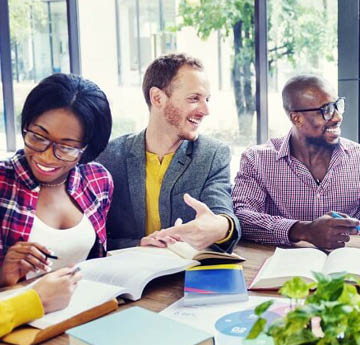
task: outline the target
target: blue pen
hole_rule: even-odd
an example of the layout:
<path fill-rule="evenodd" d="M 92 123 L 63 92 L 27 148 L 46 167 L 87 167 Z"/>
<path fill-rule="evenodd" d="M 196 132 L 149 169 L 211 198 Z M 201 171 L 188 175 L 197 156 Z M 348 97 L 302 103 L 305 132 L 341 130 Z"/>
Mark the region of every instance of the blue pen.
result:
<path fill-rule="evenodd" d="M 332 211 L 331 214 L 332 217 L 335 218 L 345 218 L 336 212 Z M 360 225 L 359 225 L 355 227 L 357 228 L 356 229 L 360 232 Z"/>

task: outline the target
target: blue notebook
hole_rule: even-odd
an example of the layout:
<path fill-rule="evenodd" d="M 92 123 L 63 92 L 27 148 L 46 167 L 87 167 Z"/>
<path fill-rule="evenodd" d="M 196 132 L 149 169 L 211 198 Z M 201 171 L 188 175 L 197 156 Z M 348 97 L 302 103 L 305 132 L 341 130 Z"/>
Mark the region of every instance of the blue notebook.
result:
<path fill-rule="evenodd" d="M 147 345 L 151 344 L 162 345 L 214 345 L 214 339 L 210 334 L 166 317 L 139 307 L 133 307 L 123 311 L 106 316 L 77 327 L 71 329 L 66 332 L 69 336 L 69 345 Z"/>
<path fill-rule="evenodd" d="M 220 265 L 196 266 L 185 271 L 184 296 L 184 305 L 196 305 L 217 303 L 236 302 L 248 300 L 248 295 L 247 288 L 242 267 L 240 264 L 222 264 Z"/>

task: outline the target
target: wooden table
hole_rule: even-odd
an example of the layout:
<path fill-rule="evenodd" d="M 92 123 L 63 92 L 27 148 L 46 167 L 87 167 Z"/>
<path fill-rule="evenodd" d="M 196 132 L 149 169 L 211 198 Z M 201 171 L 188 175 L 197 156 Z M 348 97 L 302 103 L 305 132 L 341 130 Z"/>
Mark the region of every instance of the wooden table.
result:
<path fill-rule="evenodd" d="M 116 312 L 123 310 L 132 306 L 140 306 L 158 313 L 183 296 L 183 290 L 184 272 L 158 278 L 150 282 L 145 288 L 141 299 L 135 302 L 128 301 L 125 303 L 120 305 Z M 235 248 L 235 252 L 247 259 L 243 264 L 247 284 L 249 285 L 252 280 L 265 259 L 272 255 L 275 249 L 274 246 L 263 245 L 252 243 L 254 242 L 241 241 L 240 245 Z M 68 336 L 64 334 L 42 343 L 45 345 L 68 345 Z M 360 236 L 352 236 L 351 241 L 346 245 L 348 246 L 360 248 Z M 260 293 L 250 292 L 251 295 L 266 295 L 268 294 Z M 310 245 L 306 243 L 299 243 L 299 246 L 304 247 L 302 246 L 308 247 Z M 0 342 L 0 344 L 6 344 L 1 342 Z"/>
<path fill-rule="evenodd" d="M 145 288 L 141 299 L 135 302 L 128 301 L 125 303 L 120 305 L 116 312 L 120 311 L 133 306 L 140 306 L 158 313 L 183 296 L 183 290 L 184 272 L 158 278 L 150 282 Z M 255 275 L 260 266 L 267 257 L 271 256 L 274 250 L 273 246 L 260 245 L 243 241 L 234 251 L 247 259 L 243 264 L 246 280 L 248 285 Z M 68 345 L 68 335 L 63 334 L 41 344 L 46 345 Z"/>

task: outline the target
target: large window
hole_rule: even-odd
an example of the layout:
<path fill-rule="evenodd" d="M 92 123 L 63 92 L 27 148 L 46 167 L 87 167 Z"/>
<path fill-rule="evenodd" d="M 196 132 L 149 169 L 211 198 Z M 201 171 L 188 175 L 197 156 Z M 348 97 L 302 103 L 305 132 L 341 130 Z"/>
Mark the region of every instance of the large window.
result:
<path fill-rule="evenodd" d="M 171 52 L 184 52 L 201 59 L 205 66 L 211 85 L 210 114 L 202 124 L 202 132 L 232 144 L 234 154 L 239 155 L 243 148 L 256 142 L 255 93 L 254 44 L 254 27 L 253 23 L 254 5 L 250 2 L 246 10 L 246 18 L 241 19 L 239 14 L 227 36 L 225 31 L 212 29 L 210 34 L 205 41 L 198 37 L 196 27 L 185 27 L 180 30 L 178 24 L 185 19 L 185 14 L 179 10 L 179 2 L 174 0 L 118 0 L 114 2 L 104 2 L 100 0 L 79 0 L 79 12 L 82 70 L 84 76 L 95 81 L 107 94 L 111 104 L 114 123 L 112 137 L 125 133 L 142 129 L 146 126 L 148 119 L 148 111 L 141 89 L 142 78 L 146 68 L 152 60 L 163 54 Z M 226 16 L 225 8 L 218 7 L 211 10 L 223 10 L 222 15 Z M 207 18 L 209 26 L 212 18 Z M 95 10 L 97 15 L 93 16 Z"/>
<path fill-rule="evenodd" d="M 70 70 L 69 65 L 68 42 L 66 11 L 66 1 L 46 1 L 34 0 L 30 1 L 14 0 L 9 0 L 12 69 L 13 77 L 15 114 L 19 134 L 19 116 L 26 97 L 30 91 L 40 80 L 49 75 L 56 72 L 64 72 L 68 73 Z M 21 146 L 21 140 L 17 143 Z"/>
<path fill-rule="evenodd" d="M 79 0 L 79 16 L 82 72 L 84 76 L 96 82 L 106 93 L 109 99 L 113 115 L 113 137 L 126 133 L 140 130 L 146 126 L 148 115 L 148 110 L 142 94 L 141 85 L 143 75 L 148 64 L 156 57 L 162 54 L 176 50 L 175 34 L 165 31 L 167 27 L 175 24 L 175 1 L 143 0 L 119 0 L 105 2 L 101 0 Z M 93 16 L 95 10 L 97 15 Z"/>
<path fill-rule="evenodd" d="M 256 144 L 255 81 L 255 27 L 254 10 L 255 0 L 214 1 L 206 0 L 77 0 L 81 71 L 83 76 L 97 83 L 108 95 L 113 115 L 113 137 L 144 128 L 148 120 L 148 110 L 142 94 L 141 85 L 144 72 L 149 63 L 158 56 L 171 52 L 184 52 L 203 60 L 211 85 L 210 115 L 203 122 L 201 131 L 230 144 L 232 148 L 234 170 L 238 165 L 238 157 L 247 146 Z M 268 28 L 268 54 L 269 64 L 268 87 L 268 120 L 270 137 L 285 135 L 291 125 L 282 108 L 281 91 L 286 80 L 297 73 L 313 73 L 323 75 L 337 88 L 338 81 L 337 33 L 338 9 L 343 3 L 330 0 L 267 0 Z M 66 0 L 8 0 L 9 6 L 12 68 L 14 91 L 15 114 L 17 121 L 25 98 L 34 85 L 46 76 L 56 72 L 70 72 Z M 4 116 L 0 112 L 0 141 L 4 135 Z M 0 145 L 5 146 L 1 140 Z"/>
<path fill-rule="evenodd" d="M 177 31 L 177 51 L 184 51 L 201 59 L 204 63 L 210 80 L 212 95 L 210 103 L 210 115 L 203 124 L 203 132 L 221 140 L 231 145 L 233 157 L 233 171 L 237 170 L 239 161 L 238 157 L 245 148 L 256 143 L 255 88 L 255 48 L 254 15 L 254 1 L 242 1 L 242 6 L 238 6 L 236 1 L 231 2 L 206 0 L 202 1 L 180 1 L 178 8 L 178 28 L 182 29 Z"/>
<path fill-rule="evenodd" d="M 282 107 L 281 92 L 283 86 L 290 77 L 302 73 L 308 73 L 320 75 L 329 80 L 335 89 L 337 89 L 338 70 L 337 65 L 337 1 L 329 0 L 318 1 L 306 0 L 269 0 L 268 5 L 268 28 L 269 90 L 269 123 L 270 137 L 286 135 L 290 127 L 290 123 Z"/>

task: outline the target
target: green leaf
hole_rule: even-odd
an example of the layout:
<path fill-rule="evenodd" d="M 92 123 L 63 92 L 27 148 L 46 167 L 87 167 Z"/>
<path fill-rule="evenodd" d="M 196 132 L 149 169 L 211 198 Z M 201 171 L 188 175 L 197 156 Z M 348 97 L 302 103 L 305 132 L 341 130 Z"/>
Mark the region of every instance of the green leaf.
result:
<path fill-rule="evenodd" d="M 254 311 L 255 315 L 260 316 L 274 303 L 274 300 L 271 300 L 264 302 L 257 306 Z"/>
<path fill-rule="evenodd" d="M 335 301 L 340 297 L 343 292 L 345 280 L 347 274 L 344 272 L 328 275 L 323 274 L 314 272 L 314 275 L 318 283 L 317 289 L 313 295 L 308 298 L 307 303 L 316 303 L 321 300 L 328 301 Z"/>
<path fill-rule="evenodd" d="M 354 305 L 360 306 L 360 297 L 357 291 L 356 287 L 348 284 L 344 284 L 344 287 L 342 293 L 339 298 L 339 301 L 345 304 L 352 305 L 356 306 Z"/>
<path fill-rule="evenodd" d="M 266 319 L 259 317 L 253 325 L 246 338 L 247 339 L 254 339 L 258 337 L 264 330 L 266 325 Z"/>
<path fill-rule="evenodd" d="M 306 344 L 306 345 L 310 344 L 317 339 L 311 331 L 312 330 L 306 329 L 302 329 L 300 332 L 291 334 L 286 337 L 286 343 L 283 344 L 294 345 L 299 345 Z"/>
<path fill-rule="evenodd" d="M 290 280 L 286 282 L 280 290 L 279 293 L 290 298 L 297 299 L 301 299 L 306 297 L 309 293 L 309 288 L 308 284 L 298 277 L 295 277 Z"/>

